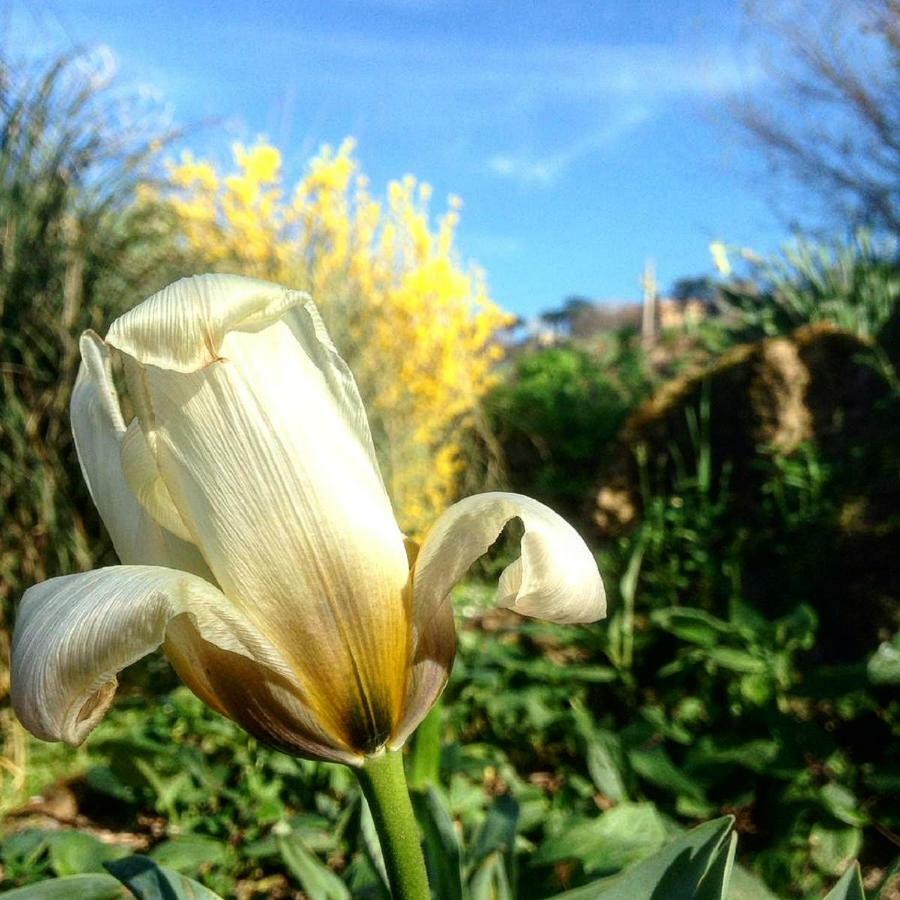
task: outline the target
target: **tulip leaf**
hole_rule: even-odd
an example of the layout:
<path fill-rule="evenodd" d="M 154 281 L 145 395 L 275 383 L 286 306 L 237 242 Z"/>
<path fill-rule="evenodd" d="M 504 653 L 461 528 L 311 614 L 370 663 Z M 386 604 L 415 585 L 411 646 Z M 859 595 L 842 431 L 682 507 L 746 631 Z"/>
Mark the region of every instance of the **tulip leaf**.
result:
<path fill-rule="evenodd" d="M 429 712 L 417 728 L 409 759 L 409 787 L 414 790 L 423 790 L 429 785 L 439 784 L 442 735 L 442 707 L 440 700 Z"/>
<path fill-rule="evenodd" d="M 137 854 L 104 864 L 108 871 L 131 891 L 137 900 L 221 900 L 220 896 L 194 880 L 172 870 L 159 866 L 149 857 Z"/>
<path fill-rule="evenodd" d="M 693 900 L 725 900 L 729 895 L 729 891 L 734 865 L 737 843 L 737 836 L 733 831 L 727 843 L 721 847 L 709 867 L 701 882 Z"/>
<path fill-rule="evenodd" d="M 4 900 L 71 900 L 75 898 L 81 900 L 133 900 L 134 895 L 112 875 L 91 873 L 52 879 L 2 893 Z"/>
<path fill-rule="evenodd" d="M 337 875 L 323 863 L 306 845 L 301 837 L 296 834 L 278 835 L 278 845 L 284 863 L 297 880 L 305 893 L 317 900 L 350 900 L 349 890 Z"/>
<path fill-rule="evenodd" d="M 616 876 L 598 881 L 558 895 L 555 900 L 632 900 L 636 898 L 693 898 L 725 842 L 733 824 L 733 818 L 729 816 L 711 821 L 695 828 L 673 841 L 652 856 Z"/>
<path fill-rule="evenodd" d="M 484 860 L 474 873 L 469 882 L 469 900 L 514 900 L 511 890 L 503 856 L 500 852 L 492 852 Z"/>
<path fill-rule="evenodd" d="M 413 792 L 412 799 L 418 822 L 423 833 L 425 854 L 430 884 L 435 895 L 443 900 L 462 900 L 463 894 L 460 847 L 453 821 L 439 791 L 430 785 L 424 793 Z"/>
<path fill-rule="evenodd" d="M 759 878 L 740 865 L 735 865 L 731 874 L 731 878 L 726 896 L 727 900 L 779 900 Z"/>
<path fill-rule="evenodd" d="M 832 890 L 825 896 L 824 900 L 866 900 L 865 893 L 862 882 L 860 868 L 858 862 L 854 862 L 848 869 Z"/>

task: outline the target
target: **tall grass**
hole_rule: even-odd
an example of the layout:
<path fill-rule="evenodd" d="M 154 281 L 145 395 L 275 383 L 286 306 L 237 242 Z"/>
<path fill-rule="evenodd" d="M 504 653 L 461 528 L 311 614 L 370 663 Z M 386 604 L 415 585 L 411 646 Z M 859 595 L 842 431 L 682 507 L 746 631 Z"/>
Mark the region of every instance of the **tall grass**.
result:
<path fill-rule="evenodd" d="M 87 327 L 102 329 L 112 316 L 167 281 L 179 264 L 170 226 L 151 202 L 136 202 L 141 184 L 152 174 L 154 161 L 164 141 L 149 133 L 144 111 L 117 92 L 96 63 L 84 55 L 56 59 L 37 67 L 16 67 L 0 62 L 0 508 L 4 520 L 0 544 L 0 699 L 8 689 L 8 639 L 13 601 L 30 584 L 58 574 L 89 568 L 110 551 L 80 476 L 68 423 L 68 403 L 79 361 L 78 336 Z"/>
<path fill-rule="evenodd" d="M 900 248 L 895 240 L 875 237 L 866 231 L 858 231 L 847 241 L 819 242 L 801 239 L 784 249 L 779 257 L 751 262 L 750 281 L 736 281 L 723 287 L 725 303 L 738 314 L 738 336 L 747 339 L 768 335 L 783 334 L 801 325 L 828 322 L 865 339 L 876 338 L 900 301 Z"/>

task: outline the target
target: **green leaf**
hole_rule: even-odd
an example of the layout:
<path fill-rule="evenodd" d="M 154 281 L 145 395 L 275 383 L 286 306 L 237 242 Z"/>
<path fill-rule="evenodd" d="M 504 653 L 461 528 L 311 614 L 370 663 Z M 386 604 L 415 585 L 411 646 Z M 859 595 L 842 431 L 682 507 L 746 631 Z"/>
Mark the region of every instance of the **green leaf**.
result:
<path fill-rule="evenodd" d="M 283 861 L 305 892 L 318 900 L 350 900 L 350 893 L 340 878 L 309 850 L 298 834 L 278 835 L 278 843 Z"/>
<path fill-rule="evenodd" d="M 649 749 L 634 749 L 629 751 L 628 758 L 634 771 L 644 779 L 677 795 L 684 795 L 698 801 L 705 800 L 704 791 L 700 785 L 677 768 L 663 748 L 658 745 Z"/>
<path fill-rule="evenodd" d="M 855 862 L 849 867 L 844 875 L 823 900 L 866 900 L 862 882 L 859 864 Z"/>
<path fill-rule="evenodd" d="M 495 799 L 475 839 L 471 853 L 470 864 L 475 867 L 490 853 L 497 851 L 508 857 L 511 865 L 515 841 L 519 809 L 518 804 L 511 795 L 501 795 Z"/>
<path fill-rule="evenodd" d="M 452 819 L 440 794 L 434 786 L 429 786 L 425 793 L 412 792 L 411 797 L 418 821 L 424 837 L 424 848 L 430 884 L 435 895 L 443 900 L 462 900 L 463 892 L 461 865 L 461 851 Z"/>
<path fill-rule="evenodd" d="M 852 826 L 862 826 L 868 824 L 868 817 L 859 810 L 856 796 L 848 788 L 833 782 L 821 787 L 820 794 L 823 804 L 828 811 L 840 821 Z"/>
<path fill-rule="evenodd" d="M 850 863 L 857 857 L 862 845 L 862 830 L 852 827 L 835 829 L 816 824 L 811 830 L 809 841 L 812 861 L 821 871 L 829 875 L 837 875 L 845 871 Z"/>
<path fill-rule="evenodd" d="M 652 853 L 663 845 L 667 836 L 665 825 L 654 805 L 650 803 L 623 803 L 609 810 L 594 820 L 573 820 L 558 834 L 543 843 L 533 857 L 534 864 L 546 864 L 574 858 L 581 862 L 586 872 L 614 873 Z"/>
<path fill-rule="evenodd" d="M 469 884 L 469 900 L 514 900 L 502 855 L 498 852 L 494 852 L 487 857 L 474 873 Z M 440 900 L 444 900 L 443 895 L 437 894 Z"/>
<path fill-rule="evenodd" d="M 724 817 L 704 824 L 686 833 L 649 858 L 620 874 L 558 895 L 554 900 L 636 900 L 640 898 L 657 898 L 671 900 L 694 897 L 708 869 L 725 842 L 733 824 L 733 817 Z"/>
<path fill-rule="evenodd" d="M 622 754 L 621 745 L 617 736 L 609 731 L 597 728 L 592 717 L 581 703 L 573 701 L 572 708 L 576 726 L 585 743 L 585 754 L 588 771 L 599 792 L 617 804 L 628 799 L 627 791 L 621 771 Z"/>
<path fill-rule="evenodd" d="M 721 641 L 723 635 L 732 636 L 733 629 L 729 624 L 699 609 L 676 607 L 659 610 L 651 614 L 651 620 L 661 628 L 690 643 L 709 648 L 717 646 Z"/>
<path fill-rule="evenodd" d="M 106 869 L 132 892 L 137 900 L 223 900 L 217 894 L 195 881 L 177 872 L 159 866 L 149 857 L 137 854 L 114 861 L 105 863 Z"/>
<path fill-rule="evenodd" d="M 429 785 L 439 784 L 442 735 L 442 706 L 439 700 L 426 716 L 416 730 L 409 759 L 409 772 L 408 779 L 411 790 L 423 790 Z"/>
<path fill-rule="evenodd" d="M 724 668 L 741 673 L 762 673 L 768 671 L 768 665 L 764 660 L 746 651 L 727 647 L 716 647 L 707 651 L 707 657 Z"/>
<path fill-rule="evenodd" d="M 4 900 L 56 900 L 110 900 L 133 900 L 134 895 L 113 876 L 105 874 L 82 874 L 61 878 L 53 879 L 19 888 L 3 893 Z"/>
<path fill-rule="evenodd" d="M 73 830 L 65 830 L 48 835 L 47 840 L 51 867 L 57 876 L 62 877 L 92 872 L 103 873 L 105 862 L 121 858 L 128 855 L 128 851 L 122 847 L 104 843 L 90 834 Z"/>
<path fill-rule="evenodd" d="M 217 840 L 199 835 L 185 835 L 174 837 L 157 845 L 151 850 L 149 855 L 158 865 L 167 867 L 182 873 L 196 873 L 206 867 L 221 864 L 227 856 L 227 847 Z"/>

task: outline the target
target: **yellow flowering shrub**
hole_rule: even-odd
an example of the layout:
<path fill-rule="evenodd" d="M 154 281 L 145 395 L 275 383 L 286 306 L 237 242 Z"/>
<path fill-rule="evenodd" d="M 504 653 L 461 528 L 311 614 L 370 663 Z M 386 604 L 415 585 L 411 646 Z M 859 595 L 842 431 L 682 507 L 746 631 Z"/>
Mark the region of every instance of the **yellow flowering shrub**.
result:
<path fill-rule="evenodd" d="M 447 210 L 433 225 L 428 210 L 431 188 L 410 176 L 390 183 L 385 200 L 374 199 L 355 158 L 353 141 L 347 140 L 336 150 L 325 146 L 293 188 L 285 187 L 279 150 L 265 143 L 233 147 L 234 171 L 223 175 L 210 162 L 186 155 L 169 168 L 173 189 L 167 197 L 189 250 L 207 269 L 255 275 L 311 292 L 342 353 L 350 362 L 364 396 L 389 488 L 400 521 L 410 534 L 419 534 L 454 497 L 460 473 L 459 431 L 469 425 L 479 400 L 493 383 L 493 365 L 503 353 L 492 336 L 511 319 L 490 300 L 482 271 L 459 264 L 454 245 L 460 202 L 452 197 Z"/>

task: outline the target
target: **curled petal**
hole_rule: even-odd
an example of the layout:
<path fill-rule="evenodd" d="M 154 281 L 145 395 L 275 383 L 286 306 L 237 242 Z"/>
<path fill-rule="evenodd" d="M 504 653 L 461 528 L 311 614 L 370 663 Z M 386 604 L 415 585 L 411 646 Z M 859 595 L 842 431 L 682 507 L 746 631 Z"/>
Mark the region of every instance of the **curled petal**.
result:
<path fill-rule="evenodd" d="M 186 614 L 207 642 L 223 650 L 254 660 L 289 679 L 291 670 L 265 638 L 234 610 L 218 589 L 199 576 L 155 566 L 118 566 L 51 579 L 27 590 L 19 606 L 12 648 L 11 697 L 18 718 L 35 735 L 46 740 L 61 740 L 72 745 L 79 745 L 105 714 L 117 686 L 117 673 L 161 645 L 172 620 Z"/>
<path fill-rule="evenodd" d="M 124 564 L 165 566 L 193 573 L 214 580 L 197 548 L 159 525 L 143 508 L 128 485 L 122 466 L 122 444 L 126 430 L 112 376 L 109 350 L 94 332 L 87 331 L 80 340 L 82 362 L 72 395 L 70 411 L 72 429 L 79 461 L 86 483 L 119 557 Z"/>
<path fill-rule="evenodd" d="M 256 331 L 281 318 L 287 310 L 309 299 L 307 294 L 287 290 L 259 280 L 225 275 L 206 275 L 180 280 L 160 291 L 116 320 L 111 326 L 106 341 L 142 363 L 185 373 L 194 371 L 218 359 L 222 342 L 229 331 Z"/>
<path fill-rule="evenodd" d="M 582 539 L 568 523 L 546 506 L 528 497 L 510 493 L 495 492 L 476 495 L 454 504 L 439 517 L 427 535 L 416 562 L 413 586 L 413 623 L 424 623 L 444 605 L 451 590 L 475 560 L 485 553 L 511 518 L 521 519 L 525 529 L 519 557 L 502 572 L 496 603 L 525 615 L 562 623 L 584 623 L 603 618 L 606 612 L 605 591 L 595 560 Z"/>

